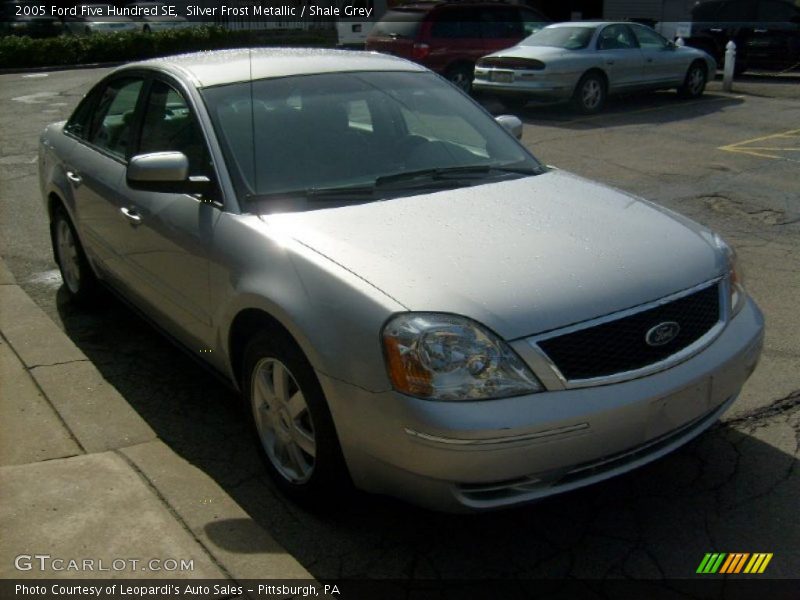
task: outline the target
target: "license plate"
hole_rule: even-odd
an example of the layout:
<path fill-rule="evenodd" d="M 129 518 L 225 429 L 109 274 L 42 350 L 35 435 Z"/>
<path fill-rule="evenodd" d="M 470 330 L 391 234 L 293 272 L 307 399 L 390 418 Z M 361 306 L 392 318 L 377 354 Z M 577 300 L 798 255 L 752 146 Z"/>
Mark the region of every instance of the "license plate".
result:
<path fill-rule="evenodd" d="M 496 72 L 492 72 L 490 78 L 491 82 L 502 83 L 512 83 L 514 80 L 514 74 L 512 73 Z"/>

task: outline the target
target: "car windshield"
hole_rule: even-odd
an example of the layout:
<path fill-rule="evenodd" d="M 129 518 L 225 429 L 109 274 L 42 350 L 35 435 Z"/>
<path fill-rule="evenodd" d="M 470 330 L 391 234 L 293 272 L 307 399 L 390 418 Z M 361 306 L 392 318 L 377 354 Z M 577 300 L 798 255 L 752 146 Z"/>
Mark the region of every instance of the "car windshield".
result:
<path fill-rule="evenodd" d="M 202 92 L 240 197 L 249 198 L 304 192 L 309 196 L 334 190 L 367 191 L 386 185 L 393 189 L 418 186 L 435 178 L 437 187 L 456 186 L 466 177 L 472 186 L 478 180 L 536 174 L 543 170 L 540 164 L 473 101 L 431 72 L 347 72 L 273 78 L 250 83 L 239 83 L 208 88 Z"/>
<path fill-rule="evenodd" d="M 583 49 L 587 47 L 591 39 L 595 29 L 594 27 L 547 27 L 540 30 L 523 40 L 520 44 L 527 46 L 544 46 L 560 48 L 571 50 Z"/>

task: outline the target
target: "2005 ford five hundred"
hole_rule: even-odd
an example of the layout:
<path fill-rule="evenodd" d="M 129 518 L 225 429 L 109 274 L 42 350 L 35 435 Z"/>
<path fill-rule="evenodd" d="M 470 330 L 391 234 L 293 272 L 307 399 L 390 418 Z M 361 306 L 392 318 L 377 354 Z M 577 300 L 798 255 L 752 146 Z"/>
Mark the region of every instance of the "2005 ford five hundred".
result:
<path fill-rule="evenodd" d="M 523 127 L 514 116 L 493 117 L 438 75 L 405 60 L 373 53 L 293 49 L 260 49 L 200 53 L 125 65 L 91 88 L 68 121 L 49 125 L 41 137 L 39 169 L 55 254 L 68 293 L 78 302 L 91 298 L 101 280 L 240 389 L 268 468 L 280 488 L 298 500 L 329 500 L 351 485 L 446 511 L 482 510 L 514 505 L 590 484 L 643 465 L 681 446 L 713 424 L 734 400 L 758 361 L 763 337 L 763 316 L 744 290 L 734 251 L 712 231 L 654 204 L 539 163 L 517 140 Z"/>

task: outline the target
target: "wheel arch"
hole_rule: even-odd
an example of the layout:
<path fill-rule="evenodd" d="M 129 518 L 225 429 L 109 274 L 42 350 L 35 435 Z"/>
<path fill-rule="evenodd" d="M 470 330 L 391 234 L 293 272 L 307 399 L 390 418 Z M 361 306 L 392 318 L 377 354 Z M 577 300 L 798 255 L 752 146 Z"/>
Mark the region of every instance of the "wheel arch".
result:
<path fill-rule="evenodd" d="M 607 94 L 609 91 L 609 81 L 608 74 L 600 67 L 596 66 L 592 66 L 584 71 L 580 76 L 577 81 L 575 87 L 576 90 L 581 81 L 587 76 L 591 74 L 595 74 L 599 75 L 602 79 L 604 83 Z"/>
<path fill-rule="evenodd" d="M 296 348 L 309 362 L 313 369 L 314 364 L 303 346 L 289 328 L 270 312 L 261 307 L 249 307 L 239 310 L 233 318 L 228 328 L 227 339 L 229 369 L 235 385 L 238 389 L 241 382 L 244 352 L 248 342 L 257 332 L 267 331 L 274 332 L 284 337 L 292 343 Z"/>

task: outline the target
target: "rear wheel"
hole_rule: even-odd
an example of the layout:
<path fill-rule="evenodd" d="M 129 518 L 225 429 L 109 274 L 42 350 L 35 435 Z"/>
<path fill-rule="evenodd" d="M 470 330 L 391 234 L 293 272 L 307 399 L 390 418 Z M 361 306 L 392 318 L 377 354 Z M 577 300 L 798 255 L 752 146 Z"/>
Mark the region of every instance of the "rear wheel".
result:
<path fill-rule="evenodd" d="M 599 73 L 595 72 L 591 72 L 584 75 L 580 80 L 575 89 L 572 101 L 575 108 L 583 114 L 593 114 L 601 111 L 605 104 L 607 97 L 607 87 L 605 78 Z"/>
<path fill-rule="evenodd" d="M 298 502 L 316 504 L 321 501 L 329 502 L 341 497 L 349 488 L 349 479 L 330 412 L 322 390 L 313 369 L 299 348 L 287 335 L 272 331 L 265 331 L 255 335 L 245 347 L 242 387 L 247 403 L 247 407 L 266 467 L 276 484 L 289 496 Z"/>
<path fill-rule="evenodd" d="M 462 63 L 451 67 L 446 73 L 446 78 L 457 87 L 466 93 L 470 93 L 472 88 L 473 75 L 474 69 L 472 65 Z"/>
<path fill-rule="evenodd" d="M 71 221 L 63 207 L 59 206 L 55 209 L 51 225 L 51 237 L 55 256 L 65 288 L 71 299 L 83 303 L 89 302 L 96 297 L 97 287 L 97 280 L 89 264 Z"/>
<path fill-rule="evenodd" d="M 686 98 L 696 98 L 701 96 L 705 89 L 707 81 L 707 69 L 702 63 L 696 62 L 689 67 L 682 85 L 678 90 L 679 95 Z"/>

